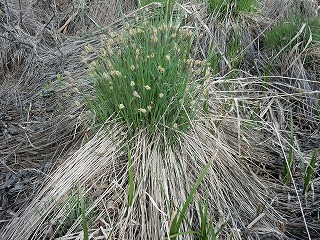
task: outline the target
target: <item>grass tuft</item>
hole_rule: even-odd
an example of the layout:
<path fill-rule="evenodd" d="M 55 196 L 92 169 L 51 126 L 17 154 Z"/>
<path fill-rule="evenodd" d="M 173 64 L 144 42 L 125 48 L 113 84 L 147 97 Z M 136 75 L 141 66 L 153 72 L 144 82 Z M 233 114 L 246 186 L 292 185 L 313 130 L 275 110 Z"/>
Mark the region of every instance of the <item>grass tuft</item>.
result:
<path fill-rule="evenodd" d="M 210 14 L 215 13 L 219 16 L 224 16 L 230 14 L 234 16 L 238 16 L 240 12 L 250 13 L 255 11 L 257 7 L 258 3 L 256 0 L 207 0 L 207 9 Z"/>
<path fill-rule="evenodd" d="M 287 52 L 291 50 L 295 45 L 300 44 L 299 49 L 303 49 L 311 36 L 314 43 L 320 41 L 320 17 L 312 18 L 308 18 L 304 19 L 300 14 L 296 14 L 287 19 L 283 19 L 272 28 L 266 31 L 265 36 L 265 40 L 266 48 L 269 50 L 279 51 L 286 47 L 287 47 Z M 307 24 L 306 25 L 302 32 L 299 32 L 303 25 L 303 24 Z"/>
<path fill-rule="evenodd" d="M 202 73 L 205 65 L 203 61 L 195 61 L 189 56 L 193 37 L 192 31 L 187 28 L 181 28 L 178 21 L 167 24 L 163 17 L 154 16 L 153 20 L 142 18 L 142 23 L 137 26 L 127 24 L 125 28 L 121 30 L 117 34 L 111 33 L 112 38 L 107 39 L 104 35 L 101 39 L 102 46 L 98 59 L 90 64 L 89 69 L 95 95 L 94 99 L 87 96 L 88 104 L 92 112 L 96 113 L 97 123 L 103 123 L 111 116 L 115 114 L 134 132 L 139 129 L 146 128 L 149 133 L 153 134 L 158 130 L 162 131 L 178 130 L 182 132 L 186 131 L 194 114 L 196 98 L 194 76 Z M 192 63 L 197 70 L 191 71 Z"/>
<path fill-rule="evenodd" d="M 304 178 L 303 195 L 305 194 L 309 191 L 311 178 L 314 172 L 316 161 L 317 163 L 318 155 L 318 149 L 315 149 L 312 156 L 310 163 L 305 173 Z"/>
<path fill-rule="evenodd" d="M 179 230 L 182 223 L 185 218 L 189 205 L 190 205 L 194 195 L 198 188 L 201 182 L 205 176 L 211 165 L 209 161 L 199 176 L 195 184 L 191 190 L 187 199 L 186 200 L 180 213 L 177 213 L 174 217 L 171 223 L 170 230 L 170 239 L 171 239 L 175 240 L 178 235 L 180 235 Z M 190 232 L 186 232 L 189 233 L 195 233 L 192 231 Z"/>

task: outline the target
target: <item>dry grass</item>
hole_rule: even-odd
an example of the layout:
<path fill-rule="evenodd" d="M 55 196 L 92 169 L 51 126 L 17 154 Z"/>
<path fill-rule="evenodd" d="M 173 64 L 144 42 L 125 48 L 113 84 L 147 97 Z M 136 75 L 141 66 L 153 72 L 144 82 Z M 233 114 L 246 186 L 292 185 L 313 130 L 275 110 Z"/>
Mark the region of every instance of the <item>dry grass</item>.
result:
<path fill-rule="evenodd" d="M 310 161 L 313 149 L 319 147 L 319 85 L 319 46 L 299 52 L 293 52 L 278 66 L 273 67 L 269 77 L 258 73 L 268 65 L 269 55 L 259 49 L 259 40 L 271 21 L 281 14 L 290 14 L 294 1 L 282 5 L 282 1 L 267 0 L 261 9 L 262 15 L 242 15 L 236 20 L 230 17 L 218 20 L 214 16 L 208 17 L 202 5 L 188 3 L 177 6 L 188 16 L 187 25 L 199 28 L 203 35 L 196 43 L 194 51 L 202 59 L 207 58 L 210 47 L 214 46 L 216 51 L 223 56 L 219 61 L 219 71 L 204 83 L 208 87 L 210 112 L 206 115 L 199 114 L 190 131 L 182 136 L 177 144 L 159 149 L 161 136 L 146 136 L 143 130 L 130 140 L 135 188 L 133 204 L 128 207 L 128 170 L 126 129 L 112 120 L 105 123 L 111 135 L 101 131 L 93 135 L 87 128 L 92 124 L 82 99 L 76 92 L 75 87 L 90 91 L 82 56 L 83 47 L 88 44 L 98 48 L 98 36 L 110 29 L 116 30 L 122 27 L 122 21 L 114 13 L 126 12 L 135 8 L 133 2 L 125 2 L 129 5 L 106 4 L 102 1 L 78 2 L 74 5 L 65 1 L 57 1 L 53 4 L 43 5 L 21 0 L 0 6 L 4 14 L 0 18 L 0 80 L 1 86 L 0 93 L 1 129 L 3 136 L 0 140 L 1 161 L 0 174 L 3 183 L 8 184 L 8 179 L 15 179 L 11 185 L 1 190 L 9 192 L 0 199 L 1 239 L 30 239 L 53 238 L 58 231 L 58 221 L 62 222 L 68 209 L 68 195 L 73 192 L 76 186 L 81 186 L 87 198 L 93 202 L 86 207 L 87 213 L 94 211 L 89 235 L 102 239 L 108 236 L 112 239 L 158 239 L 167 237 L 172 216 L 184 202 L 205 164 L 211 161 L 211 166 L 195 196 L 186 218 L 190 224 L 184 222 L 181 231 L 199 230 L 199 215 L 196 202 L 208 196 L 210 215 L 216 227 L 222 227 L 220 239 L 227 239 L 232 235 L 235 239 L 272 236 L 285 239 L 285 235 L 299 239 L 316 239 L 319 235 L 319 168 L 317 164 L 312 182 L 312 191 L 302 197 L 303 175 L 302 164 Z M 287 187 L 282 181 L 290 141 L 290 116 L 292 112 L 295 126 L 293 180 Z M 231 66 L 235 60 L 225 54 L 229 35 L 234 33 L 235 28 L 240 28 L 239 34 L 242 44 L 235 58 L 242 60 L 236 69 Z M 69 226 L 62 239 L 83 239 L 80 216 Z M 133 21 L 140 9 L 126 16 L 125 21 Z M 306 67 L 303 60 L 307 54 L 315 61 Z M 56 74 L 63 74 L 65 84 L 60 85 Z M 17 183 L 22 179 L 25 187 L 20 190 Z M 180 239 L 194 239 L 193 235 L 185 235 Z M 38 182 L 27 183 L 26 178 Z M 150 5 L 150 11 L 158 6 Z M 34 173 L 43 171 L 40 177 Z"/>

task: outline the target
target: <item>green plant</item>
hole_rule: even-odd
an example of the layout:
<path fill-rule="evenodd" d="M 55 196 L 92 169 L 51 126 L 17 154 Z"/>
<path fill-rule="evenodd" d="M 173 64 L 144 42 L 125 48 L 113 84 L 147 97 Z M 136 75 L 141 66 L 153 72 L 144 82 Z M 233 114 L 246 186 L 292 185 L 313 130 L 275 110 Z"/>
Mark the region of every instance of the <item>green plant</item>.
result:
<path fill-rule="evenodd" d="M 209 204 L 208 202 L 208 198 L 206 198 L 205 204 L 203 207 L 200 200 L 198 203 L 198 207 L 200 216 L 200 230 L 198 234 L 197 239 L 202 240 L 214 240 L 217 238 L 217 234 L 221 231 L 221 228 L 216 232 L 214 225 L 208 214 L 208 208 Z"/>
<path fill-rule="evenodd" d="M 258 5 L 258 4 L 257 0 L 207 0 L 207 7 L 208 11 L 210 14 L 215 13 L 217 16 L 222 17 L 228 14 L 235 16 L 237 16 L 240 12 L 244 12 L 248 13 L 253 12 L 255 11 Z"/>
<path fill-rule="evenodd" d="M 52 82 L 51 80 L 43 86 L 43 95 L 45 96 L 49 95 L 54 92 L 53 80 Z"/>
<path fill-rule="evenodd" d="M 79 199 L 81 211 L 82 225 L 84 236 L 84 240 L 89 240 L 88 230 L 87 219 L 86 221 L 85 207 L 85 203 L 84 201 L 82 189 L 79 186 L 78 190 L 79 194 Z"/>
<path fill-rule="evenodd" d="M 318 149 L 315 149 L 312 156 L 310 163 L 306 170 L 304 175 L 304 179 L 303 194 L 304 194 L 309 191 L 310 183 L 311 178 L 313 174 L 316 162 L 317 162 L 318 156 Z"/>
<path fill-rule="evenodd" d="M 166 2 L 166 0 L 139 0 L 138 3 L 138 5 L 142 7 L 147 5 L 151 3 L 157 2 L 161 2 L 162 3 Z"/>
<path fill-rule="evenodd" d="M 161 16 L 154 15 L 152 20 L 144 18 L 140 26 L 132 26 L 128 24 L 117 35 L 110 33 L 111 38 L 102 37 L 102 46 L 98 59 L 90 64 L 89 70 L 94 89 L 95 97 L 86 96 L 89 107 L 96 115 L 97 123 L 103 123 L 112 116 L 117 116 L 126 123 L 130 131 L 146 128 L 148 132 L 152 134 L 158 130 L 168 132 L 184 131 L 188 129 L 196 107 L 195 74 L 202 71 L 202 62 L 191 59 L 190 54 L 192 39 L 192 32 L 187 28 L 180 28 L 179 19 L 175 22 L 165 23 L 165 19 Z M 193 63 L 199 67 L 196 73 L 192 73 L 189 66 Z"/>
<path fill-rule="evenodd" d="M 212 74 L 215 75 L 219 73 L 219 63 L 221 59 L 222 55 L 217 51 L 215 50 L 217 49 L 212 49 L 210 55 L 209 53 L 208 62 L 209 63 L 212 70 Z"/>
<path fill-rule="evenodd" d="M 227 48 L 227 52 L 226 54 L 230 60 L 231 65 L 231 69 L 229 70 L 234 70 L 238 69 L 245 55 L 245 51 L 243 51 L 241 52 L 242 45 L 241 47 L 240 35 L 238 30 L 238 26 L 236 25 L 233 31 L 228 38 L 230 43 Z M 238 76 L 237 72 L 236 71 L 232 71 L 229 77 L 232 78 L 237 78 Z"/>
<path fill-rule="evenodd" d="M 58 237 L 63 236 L 79 217 L 81 217 L 82 223 L 82 229 L 84 234 L 84 238 L 87 240 L 88 238 L 88 225 L 90 225 L 87 220 L 87 218 L 91 219 L 93 214 L 91 211 L 87 217 L 85 211 L 87 205 L 90 205 L 90 199 L 84 199 L 82 189 L 78 186 L 77 190 L 69 194 L 67 204 L 63 218 L 64 219 L 58 220 L 58 222 L 54 224 L 57 225 L 57 229 L 55 231 L 55 237 Z"/>
<path fill-rule="evenodd" d="M 287 19 L 283 19 L 273 27 L 266 31 L 264 35 L 265 37 L 265 46 L 267 50 L 272 50 L 276 52 L 282 51 L 286 48 L 290 51 L 295 45 L 299 44 L 299 49 L 303 49 L 309 40 L 311 35 L 313 42 L 320 42 L 320 17 L 312 18 L 303 18 L 300 14 L 296 14 Z"/>
<path fill-rule="evenodd" d="M 186 213 L 189 206 L 190 205 L 194 195 L 203 179 L 209 169 L 210 165 L 211 167 L 210 161 L 204 168 L 202 172 L 200 173 L 199 177 L 190 192 L 189 195 L 184 204 L 181 211 L 175 215 L 171 222 L 170 229 L 170 239 L 171 239 L 175 240 L 178 235 L 189 233 L 195 234 L 196 232 L 192 231 L 188 232 L 179 233 L 179 230 L 182 223 L 186 216 Z"/>

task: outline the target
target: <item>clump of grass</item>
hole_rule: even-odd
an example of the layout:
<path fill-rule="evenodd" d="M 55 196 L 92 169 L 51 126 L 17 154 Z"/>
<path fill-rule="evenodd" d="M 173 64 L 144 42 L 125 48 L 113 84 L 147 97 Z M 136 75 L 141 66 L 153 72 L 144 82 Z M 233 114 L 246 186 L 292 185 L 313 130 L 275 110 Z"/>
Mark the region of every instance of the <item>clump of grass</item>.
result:
<path fill-rule="evenodd" d="M 265 32 L 265 43 L 267 50 L 271 49 L 277 52 L 284 49 L 286 47 L 291 51 L 292 47 L 299 43 L 300 45 L 300 49 L 304 47 L 308 41 L 311 35 L 313 42 L 320 42 L 320 18 L 310 18 L 304 19 L 300 14 L 296 14 L 288 19 L 283 19 L 277 24 L 272 28 Z M 306 24 L 304 28 L 302 29 L 303 24 Z"/>
<path fill-rule="evenodd" d="M 314 172 L 315 167 L 318 157 L 318 149 L 315 149 L 312 156 L 310 163 L 305 172 L 304 177 L 303 195 L 307 193 L 308 192 L 310 187 L 310 183 L 312 176 Z"/>
<path fill-rule="evenodd" d="M 102 35 L 101 42 L 102 46 L 99 57 L 89 65 L 89 70 L 96 98 L 87 98 L 91 111 L 96 114 L 97 123 L 103 123 L 111 116 L 117 116 L 126 123 L 129 129 L 134 131 L 140 129 L 146 128 L 148 132 L 152 134 L 158 130 L 163 131 L 178 130 L 182 132 L 189 128 L 194 113 L 196 102 L 195 85 L 194 76 L 202 73 L 206 62 L 192 60 L 190 56 L 190 50 L 194 33 L 187 28 L 181 28 L 178 22 L 166 22 L 163 17 L 154 16 L 152 20 L 143 18 L 138 26 L 127 25 L 117 33 L 110 33 L 111 39 Z M 198 70 L 192 73 L 191 65 Z"/>
<path fill-rule="evenodd" d="M 249 13 L 255 11 L 259 3 L 255 0 L 207 0 L 207 9 L 210 14 L 214 13 L 218 16 L 222 16 L 222 17 L 230 14 L 234 16 L 236 16 L 241 12 Z"/>
<path fill-rule="evenodd" d="M 193 197 L 197 190 L 199 186 L 209 169 L 211 165 L 210 162 L 204 167 L 204 168 L 200 175 L 199 176 L 195 184 L 191 190 L 188 197 L 185 202 L 180 212 L 176 214 L 172 220 L 170 227 L 170 239 L 171 239 L 175 240 L 179 235 L 187 234 L 185 233 L 180 233 L 179 230 L 182 223 L 186 216 L 186 215 L 188 208 L 192 201 Z M 192 231 L 191 232 L 187 232 L 187 233 L 191 233 L 193 234 L 197 232 Z"/>
<path fill-rule="evenodd" d="M 139 2 L 138 0 L 138 5 L 142 7 L 147 5 L 151 3 L 157 2 L 161 2 L 162 3 L 166 2 L 166 0 L 155 0 L 157 1 L 153 0 L 140 0 Z"/>
<path fill-rule="evenodd" d="M 55 237 L 63 236 L 69 229 L 78 219 L 80 217 L 81 217 L 82 223 L 82 228 L 84 235 L 84 239 L 88 239 L 88 226 L 92 224 L 91 220 L 90 223 L 87 220 L 87 218 L 91 219 L 93 216 L 93 212 L 90 212 L 90 216 L 86 216 L 85 210 L 87 206 L 91 204 L 91 200 L 89 199 L 85 199 L 83 196 L 83 191 L 79 186 L 78 189 L 70 194 L 68 197 L 67 208 L 64 215 L 64 219 L 62 221 L 60 220 L 55 224 L 57 224 L 57 228 L 55 231 Z"/>

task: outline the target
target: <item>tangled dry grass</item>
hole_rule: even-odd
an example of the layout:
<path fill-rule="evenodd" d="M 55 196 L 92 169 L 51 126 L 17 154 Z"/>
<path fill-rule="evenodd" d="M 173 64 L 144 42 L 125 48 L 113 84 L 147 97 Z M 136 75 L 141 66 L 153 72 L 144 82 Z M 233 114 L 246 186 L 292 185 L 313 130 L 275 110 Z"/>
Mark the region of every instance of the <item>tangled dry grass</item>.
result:
<path fill-rule="evenodd" d="M 316 239 L 320 237 L 319 216 L 320 209 L 319 186 L 319 164 L 315 167 L 310 192 L 302 196 L 303 178 L 302 163 L 309 163 L 314 149 L 319 148 L 320 131 L 319 126 L 319 43 L 301 52 L 292 51 L 280 60 L 260 49 L 261 37 L 279 15 L 289 14 L 296 1 L 265 0 L 261 2 L 260 14 L 239 14 L 236 19 L 231 16 L 220 19 L 206 13 L 204 3 L 185 2 L 176 5 L 176 11 L 183 12 L 185 24 L 200 31 L 192 52 L 201 59 L 207 59 L 211 50 L 222 56 L 218 64 L 218 71 L 205 82 L 208 93 L 208 115 L 199 114 L 190 131 L 183 134 L 178 144 L 160 149 L 156 147 L 161 141 L 159 136 L 150 137 L 142 130 L 131 139 L 132 170 L 134 174 L 135 184 L 133 203 L 128 207 L 129 183 L 126 128 L 114 120 L 107 121 L 102 129 L 95 134 L 92 130 L 92 116 L 77 89 L 82 89 L 88 93 L 92 90 L 86 74 L 87 65 L 82 62 L 82 51 L 87 44 L 99 48 L 99 36 L 110 30 L 117 31 L 127 21 L 134 21 L 144 8 L 137 8 L 135 1 L 72 1 L 40 1 L 20 0 L 0 3 L 0 84 L 0 153 L 1 157 L 0 174 L 0 239 L 51 239 L 58 236 L 62 239 L 82 239 L 81 216 L 77 216 L 70 222 L 68 213 L 70 195 L 77 194 L 76 189 L 80 186 L 89 202 L 85 210 L 91 221 L 89 235 L 91 239 L 161 239 L 167 237 L 173 215 L 177 213 L 205 165 L 211 161 L 211 166 L 200 186 L 187 213 L 187 219 L 180 228 L 184 231 L 198 230 L 200 218 L 197 209 L 197 202 L 208 198 L 210 217 L 216 229 L 222 229 L 218 238 L 253 239 Z M 291 115 L 294 123 L 294 144 L 295 160 L 291 171 L 292 181 L 287 186 L 282 181 L 290 147 Z M 236 30 L 241 38 L 241 46 L 233 57 L 227 56 L 229 36 L 233 36 Z M 268 67 L 270 58 L 275 60 L 268 76 L 259 74 Z M 160 7 L 159 3 L 147 6 L 150 12 Z M 179 236 L 183 239 L 195 239 L 193 234 Z M 304 64 L 306 55 L 312 59 L 311 64 Z"/>

